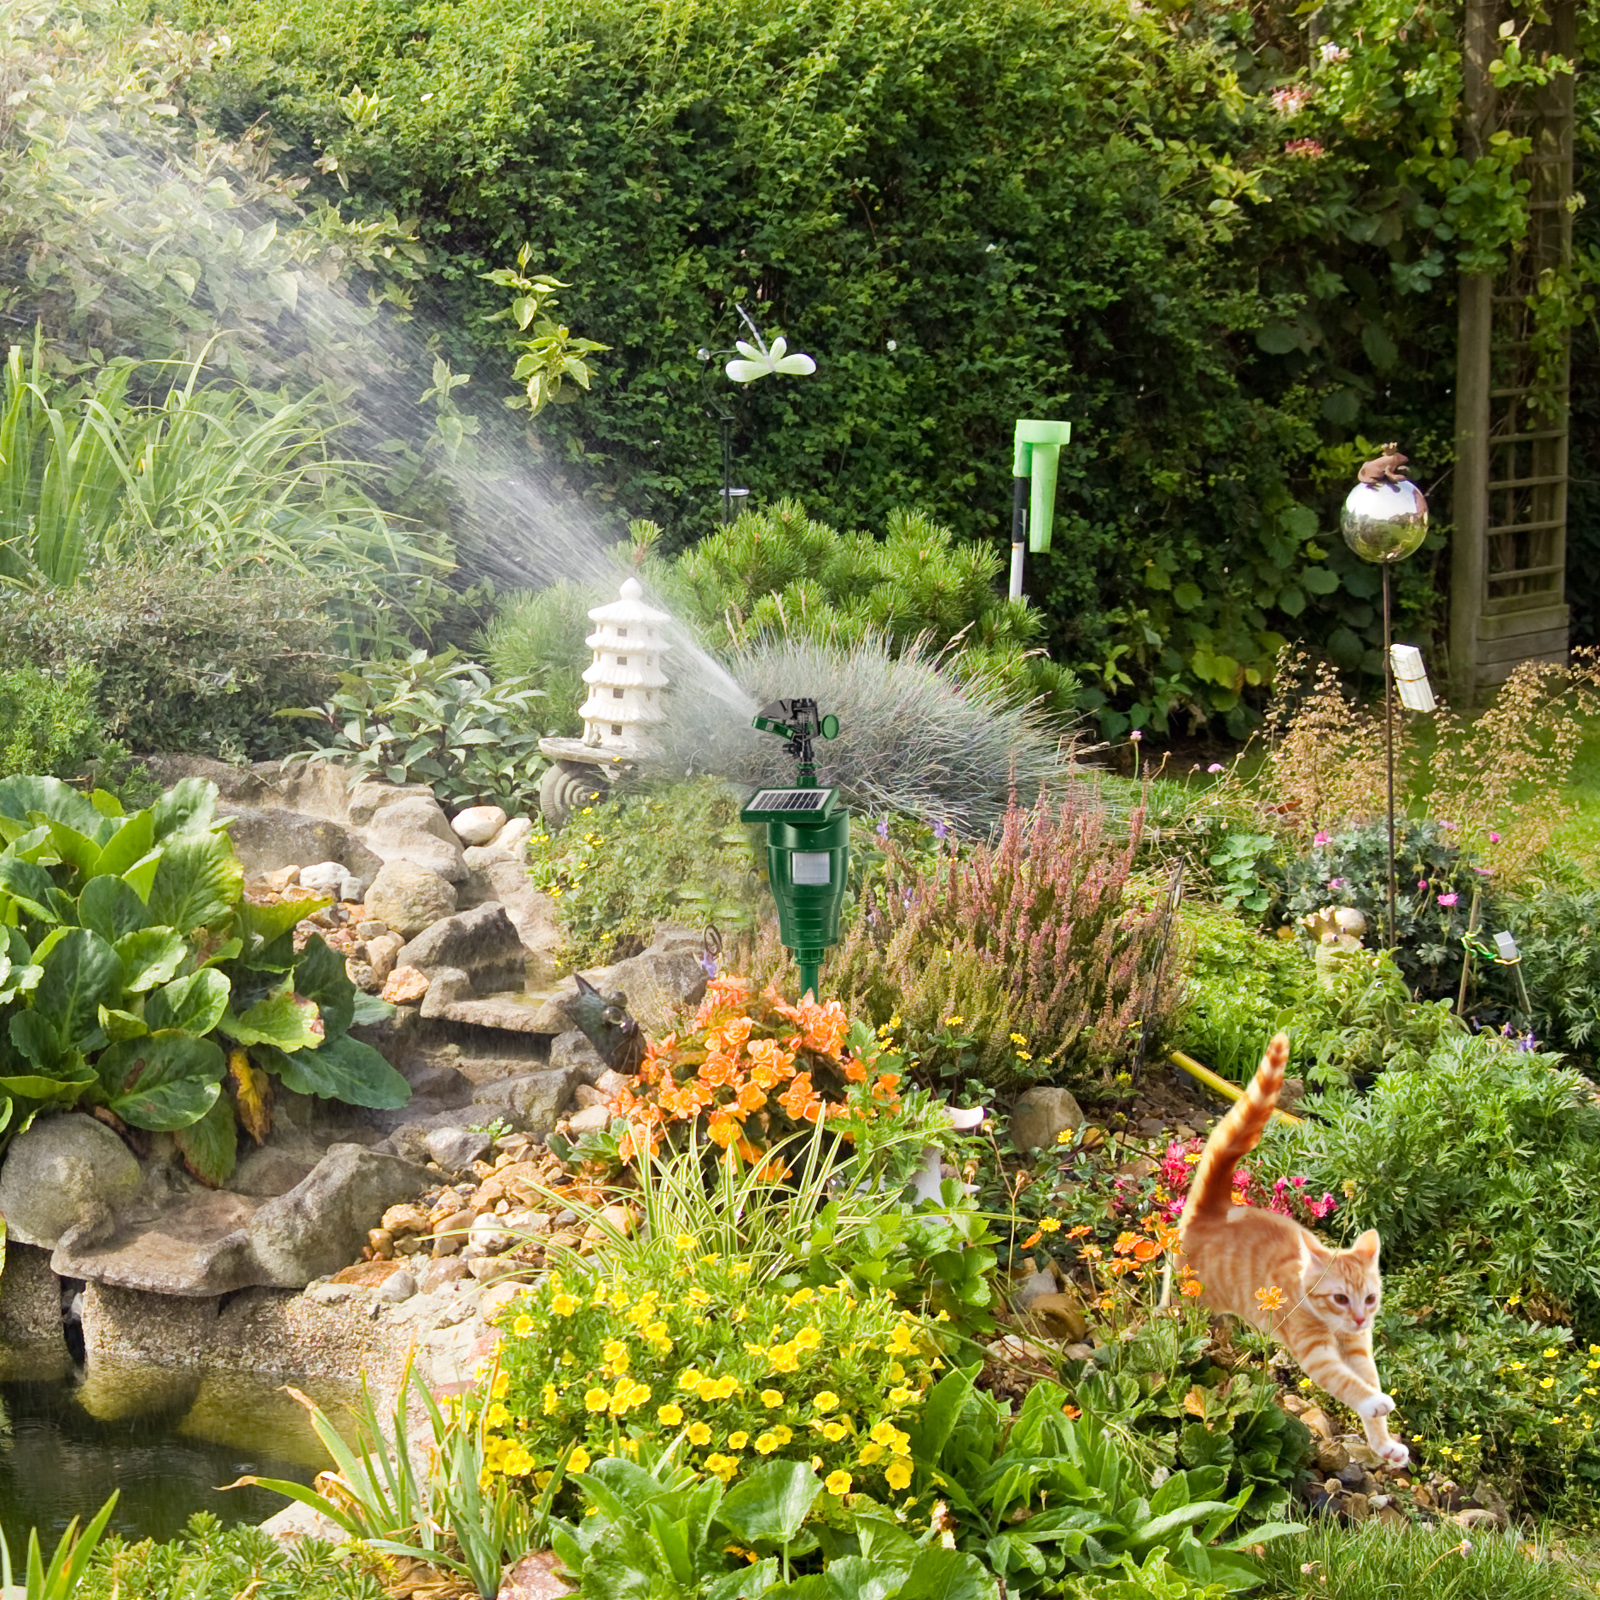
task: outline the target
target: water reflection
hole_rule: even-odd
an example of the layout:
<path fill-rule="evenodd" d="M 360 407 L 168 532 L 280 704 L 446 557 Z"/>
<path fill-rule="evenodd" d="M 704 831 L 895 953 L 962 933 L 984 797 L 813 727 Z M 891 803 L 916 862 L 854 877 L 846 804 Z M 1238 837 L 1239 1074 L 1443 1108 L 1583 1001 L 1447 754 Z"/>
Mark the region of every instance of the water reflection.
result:
<path fill-rule="evenodd" d="M 329 1463 L 301 1408 L 280 1390 L 282 1379 L 140 1367 L 120 1370 L 97 1363 L 88 1381 L 56 1377 L 0 1382 L 0 1525 L 15 1550 L 33 1524 L 50 1540 L 74 1517 L 94 1513 L 114 1489 L 121 1491 L 113 1527 L 127 1537 L 171 1538 L 199 1509 L 213 1512 L 227 1524 L 262 1521 L 286 1504 L 283 1497 L 258 1489 L 223 1492 L 222 1487 L 248 1472 L 306 1482 Z M 320 1393 L 318 1401 L 338 1416 L 349 1396 Z"/>

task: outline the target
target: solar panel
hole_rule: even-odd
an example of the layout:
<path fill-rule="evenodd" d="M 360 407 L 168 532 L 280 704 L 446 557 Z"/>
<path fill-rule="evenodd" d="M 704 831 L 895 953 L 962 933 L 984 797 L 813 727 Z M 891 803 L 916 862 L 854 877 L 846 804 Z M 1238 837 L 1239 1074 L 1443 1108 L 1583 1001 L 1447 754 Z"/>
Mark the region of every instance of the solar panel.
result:
<path fill-rule="evenodd" d="M 818 822 L 826 820 L 832 811 L 837 792 L 831 788 L 772 788 L 758 791 L 742 808 L 741 820 L 748 822 L 787 820 Z"/>
<path fill-rule="evenodd" d="M 761 791 L 748 802 L 748 809 L 757 810 L 789 812 L 810 811 L 824 808 L 832 792 L 824 789 L 770 789 Z"/>

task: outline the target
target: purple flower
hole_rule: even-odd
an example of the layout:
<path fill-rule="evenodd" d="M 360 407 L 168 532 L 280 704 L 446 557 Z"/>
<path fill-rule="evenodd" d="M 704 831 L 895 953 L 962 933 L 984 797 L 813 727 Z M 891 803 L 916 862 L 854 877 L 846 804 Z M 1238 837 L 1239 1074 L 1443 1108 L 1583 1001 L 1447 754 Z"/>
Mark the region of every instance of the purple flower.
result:
<path fill-rule="evenodd" d="M 888 818 L 885 816 L 878 821 L 875 831 L 878 837 L 882 840 L 887 841 L 889 837 L 889 825 Z"/>
<path fill-rule="evenodd" d="M 699 963 L 709 979 L 716 976 L 718 969 L 718 964 L 714 955 L 707 949 L 699 959 Z"/>
<path fill-rule="evenodd" d="M 1439 894 L 1437 901 L 1438 905 L 1443 908 L 1448 908 L 1453 907 L 1457 904 L 1458 896 L 1455 892 Z"/>
<path fill-rule="evenodd" d="M 1223 764 L 1219 762 L 1214 762 L 1208 766 L 1207 771 L 1211 774 L 1221 773 L 1224 769 Z"/>
<path fill-rule="evenodd" d="M 1319 830 L 1314 834 L 1313 843 L 1316 846 L 1325 846 L 1331 842 L 1331 834 L 1325 830 Z"/>
<path fill-rule="evenodd" d="M 949 831 L 945 822 L 941 819 L 936 819 L 932 825 L 932 830 L 934 838 L 941 841 L 947 837 Z"/>
<path fill-rule="evenodd" d="M 1342 877 L 1332 877 L 1327 880 L 1326 887 L 1331 890 L 1336 890 L 1342 888 L 1346 885 L 1346 880 Z"/>

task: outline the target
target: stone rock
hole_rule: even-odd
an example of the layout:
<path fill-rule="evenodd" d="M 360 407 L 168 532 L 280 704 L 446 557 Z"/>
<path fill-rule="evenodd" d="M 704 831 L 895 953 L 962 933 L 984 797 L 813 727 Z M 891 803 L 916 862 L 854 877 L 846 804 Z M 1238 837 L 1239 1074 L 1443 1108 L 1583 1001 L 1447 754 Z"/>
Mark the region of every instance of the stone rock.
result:
<path fill-rule="evenodd" d="M 447 1174 L 468 1172 L 474 1162 L 483 1158 L 490 1148 L 491 1138 L 486 1132 L 459 1127 L 443 1127 L 429 1131 L 422 1140 L 430 1158 Z"/>
<path fill-rule="evenodd" d="M 508 820 L 507 813 L 496 804 L 466 808 L 451 819 L 451 828 L 466 846 L 481 846 L 489 844 L 505 826 Z"/>
<path fill-rule="evenodd" d="M 580 1082 L 574 1092 L 573 1102 L 578 1111 L 598 1106 L 603 1108 L 607 1103 L 608 1097 L 595 1087 L 585 1082 Z"/>
<path fill-rule="evenodd" d="M 1325 1476 L 1338 1476 L 1351 1465 L 1349 1451 L 1337 1440 L 1320 1440 L 1318 1444 L 1316 1454 L 1316 1466 Z"/>
<path fill-rule="evenodd" d="M 608 1099 L 613 1098 L 625 1088 L 632 1088 L 635 1079 L 607 1067 L 594 1082 L 594 1088 Z"/>
<path fill-rule="evenodd" d="M 339 862 L 327 861 L 301 868 L 297 882 L 300 886 L 333 896 L 336 900 L 347 901 L 360 899 L 361 881 Z"/>
<path fill-rule="evenodd" d="M 555 903 L 548 894 L 532 882 L 519 854 L 515 859 L 498 859 L 490 862 L 485 870 L 491 893 L 503 904 L 517 929 L 525 947 L 532 954 L 553 956 L 560 948 L 564 935 L 556 915 Z"/>
<path fill-rule="evenodd" d="M 511 1256 L 478 1256 L 467 1263 L 472 1278 L 481 1283 L 490 1284 L 515 1276 L 532 1277 L 541 1270 L 531 1263 L 518 1260 Z"/>
<path fill-rule="evenodd" d="M 493 848 L 520 860 L 524 852 L 526 843 L 533 833 L 534 824 L 531 818 L 526 816 L 518 816 L 510 819 L 490 842 Z"/>
<path fill-rule="evenodd" d="M 6 1219 L 10 1240 L 52 1248 L 71 1232 L 80 1242 L 110 1229 L 117 1215 L 139 1192 L 142 1180 L 138 1162 L 112 1129 L 88 1115 L 65 1113 L 39 1119 L 11 1143 L 0 1176 L 0 1215 Z"/>
<path fill-rule="evenodd" d="M 437 873 L 452 883 L 458 883 L 468 875 L 461 844 L 437 802 L 431 795 L 410 795 L 385 806 L 376 813 L 366 834 L 372 851 L 387 862 L 404 859 Z"/>
<path fill-rule="evenodd" d="M 407 939 L 413 938 L 434 923 L 453 914 L 458 903 L 453 883 L 437 872 L 406 859 L 385 861 L 364 897 L 369 918 L 380 920 Z"/>
<path fill-rule="evenodd" d="M 423 1293 L 433 1293 L 467 1276 L 467 1265 L 454 1255 L 430 1260 L 423 1268 L 419 1286 Z"/>
<path fill-rule="evenodd" d="M 659 1037 L 679 1026 L 682 1010 L 697 1006 L 706 993 L 707 975 L 697 955 L 686 949 L 653 946 L 645 951 L 585 977 L 604 995 L 619 990 L 626 996 L 627 1010 L 649 1037 Z"/>
<path fill-rule="evenodd" d="M 381 985 L 387 981 L 398 963 L 399 952 L 404 947 L 401 935 L 385 931 L 378 936 L 367 936 L 367 961 L 373 972 L 375 980 Z"/>
<path fill-rule="evenodd" d="M 528 1132 L 542 1136 L 552 1131 L 569 1101 L 576 1079 L 574 1070 L 567 1068 L 539 1071 L 485 1086 L 473 1095 L 474 1104 L 488 1111 L 496 1112 L 514 1125 Z"/>
<path fill-rule="evenodd" d="M 260 1525 L 261 1530 L 280 1543 L 293 1546 L 305 1538 L 336 1545 L 348 1539 L 346 1531 L 324 1514 L 299 1502 L 291 1502 Z M 545 1600 L 545 1593 L 530 1588 L 524 1591 L 529 1600 Z M 523 1600 L 523 1595 L 514 1593 L 513 1600 Z"/>
<path fill-rule="evenodd" d="M 1025 1275 L 1015 1283 L 1010 1297 L 1018 1310 L 1027 1310 L 1042 1297 L 1057 1294 L 1057 1285 L 1053 1274 L 1047 1270 L 1038 1270 Z"/>
<path fill-rule="evenodd" d="M 607 1107 L 602 1103 L 587 1107 L 573 1114 L 568 1120 L 568 1129 L 574 1136 L 581 1136 L 588 1133 L 604 1131 L 609 1125 L 610 1113 Z"/>
<path fill-rule="evenodd" d="M 377 1291 L 377 1298 L 382 1302 L 397 1303 L 409 1299 L 418 1292 L 418 1286 L 415 1278 L 409 1270 L 402 1269 L 388 1276 Z"/>
<path fill-rule="evenodd" d="M 1059 1133 L 1076 1130 L 1084 1125 L 1084 1115 L 1071 1091 L 1061 1088 L 1037 1087 L 1024 1092 L 1014 1104 L 1010 1125 L 1011 1137 L 1017 1148 L 1024 1151 L 1055 1147 Z"/>
<path fill-rule="evenodd" d="M 554 1574 L 559 1559 L 552 1552 L 535 1552 L 524 1556 L 506 1571 L 496 1600 L 560 1600 L 572 1592 L 571 1587 Z"/>
<path fill-rule="evenodd" d="M 434 800 L 431 788 L 423 784 L 396 785 L 369 778 L 350 788 L 346 797 L 346 814 L 351 825 L 364 828 L 371 826 L 380 812 L 387 807 L 409 799 Z"/>
<path fill-rule="evenodd" d="M 515 1241 L 515 1235 L 501 1224 L 501 1220 L 492 1213 L 486 1213 L 476 1217 L 469 1230 L 468 1243 L 481 1255 L 497 1255 L 510 1248 Z"/>
<path fill-rule="evenodd" d="M 414 968 L 397 967 L 386 981 L 381 992 L 382 999 L 389 1004 L 399 1005 L 416 1003 L 424 998 L 429 991 L 429 981 L 425 975 Z"/>
<path fill-rule="evenodd" d="M 588 1084 L 597 1084 L 610 1070 L 587 1036 L 578 1030 L 574 1029 L 557 1035 L 551 1044 L 550 1059 L 552 1066 L 575 1068 Z M 619 1083 L 629 1081 L 616 1074 Z"/>
<path fill-rule="evenodd" d="M 346 962 L 346 972 L 348 979 L 359 989 L 368 994 L 380 994 L 383 986 L 369 962 L 351 956 Z"/>
<path fill-rule="evenodd" d="M 458 1254 L 468 1242 L 471 1226 L 476 1219 L 476 1213 L 469 1208 L 462 1208 L 440 1218 L 435 1223 L 435 1236 L 432 1253 L 435 1258 Z"/>
<path fill-rule="evenodd" d="M 308 862 L 340 864 L 363 884 L 370 883 L 382 864 L 381 858 L 340 822 L 284 809 L 235 809 L 224 806 L 219 810 L 232 821 L 228 832 L 248 878 L 258 878 L 291 866 Z"/>
<path fill-rule="evenodd" d="M 358 938 L 369 943 L 374 940 L 383 937 L 390 936 L 390 931 L 386 923 L 375 919 L 369 919 L 356 922 L 355 933 Z"/>
<path fill-rule="evenodd" d="M 332 1144 L 308 1177 L 287 1195 L 265 1202 L 251 1219 L 247 1231 L 249 1250 L 261 1273 L 254 1281 L 296 1289 L 315 1277 L 332 1272 L 359 1254 L 370 1224 L 390 1206 L 415 1197 L 429 1182 L 426 1169 L 393 1156 L 379 1154 L 355 1144 Z"/>
<path fill-rule="evenodd" d="M 315 1157 L 296 1154 L 269 1145 L 259 1149 L 249 1150 L 240 1159 L 227 1187 L 240 1194 L 260 1198 L 271 1198 L 288 1193 L 309 1175 L 315 1164 Z"/>
<path fill-rule="evenodd" d="M 415 968 L 431 975 L 439 968 L 452 968 L 466 973 L 476 994 L 487 995 L 524 986 L 528 958 L 516 929 L 502 904 L 491 903 L 439 919 L 403 946 L 396 956 L 398 966 Z"/>
<path fill-rule="evenodd" d="M 274 892 L 281 893 L 292 885 L 298 884 L 300 870 L 298 866 L 290 865 L 277 871 L 264 874 L 262 880 L 266 887 Z"/>

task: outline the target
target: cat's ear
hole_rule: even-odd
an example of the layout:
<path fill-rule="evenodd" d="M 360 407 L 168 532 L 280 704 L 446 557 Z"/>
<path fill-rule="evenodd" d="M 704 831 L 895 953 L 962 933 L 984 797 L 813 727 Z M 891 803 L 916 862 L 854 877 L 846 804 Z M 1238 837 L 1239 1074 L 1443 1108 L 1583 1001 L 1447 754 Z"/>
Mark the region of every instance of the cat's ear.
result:
<path fill-rule="evenodd" d="M 1380 1244 L 1380 1236 L 1376 1230 L 1370 1229 L 1362 1233 L 1356 1240 L 1351 1248 L 1351 1254 L 1365 1261 L 1375 1264 L 1379 1256 Z"/>

